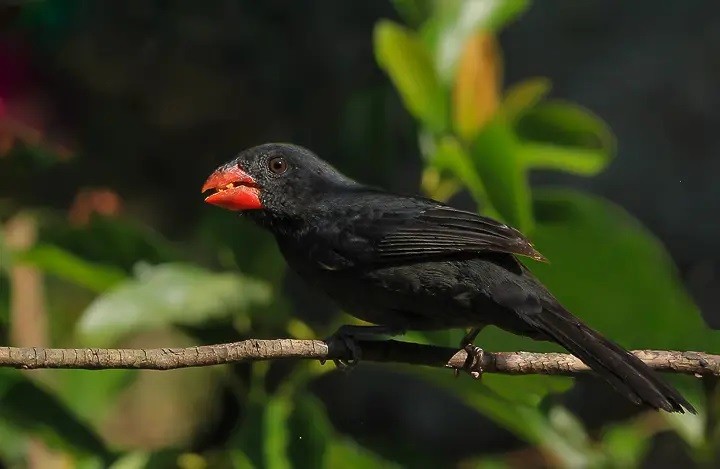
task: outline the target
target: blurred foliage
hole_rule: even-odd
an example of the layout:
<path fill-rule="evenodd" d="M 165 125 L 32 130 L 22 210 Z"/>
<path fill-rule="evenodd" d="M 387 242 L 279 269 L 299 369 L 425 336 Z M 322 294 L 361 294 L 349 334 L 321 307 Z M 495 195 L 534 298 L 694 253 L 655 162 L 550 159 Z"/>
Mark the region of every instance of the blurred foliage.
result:
<path fill-rule="evenodd" d="M 15 260 L 27 265 L 32 265 L 46 273 L 59 277 L 98 293 L 102 292 L 125 278 L 125 273 L 120 269 L 110 266 L 94 264 L 72 254 L 54 245 L 37 245 L 17 255 Z"/>
<path fill-rule="evenodd" d="M 51 447 L 62 449 L 76 456 L 92 456 L 107 463 L 113 456 L 96 434 L 87 424 L 59 401 L 54 395 L 15 370 L 4 369 L 0 375 L 0 415 L 4 424 L 20 429 L 38 436 Z M 13 448 L 0 448 L 2 452 L 11 452 Z"/>
<path fill-rule="evenodd" d="M 140 264 L 136 267 L 135 277 L 96 299 L 87 309 L 78 324 L 78 332 L 94 344 L 111 345 L 127 333 L 167 325 L 196 325 L 214 321 L 232 314 L 247 313 L 249 307 L 258 304 L 267 304 L 270 299 L 270 288 L 264 283 L 231 273 L 215 274 L 194 266 L 175 264 L 162 264 L 154 266 Z"/>
<path fill-rule="evenodd" d="M 572 103 L 544 100 L 551 87 L 548 81 L 539 77 L 510 87 L 503 97 L 498 86 L 503 64 L 493 36 L 494 31 L 513 16 L 492 9 L 493 4 L 517 13 L 525 2 L 449 2 L 433 17 L 423 22 L 415 20 L 416 32 L 386 20 L 376 26 L 375 43 L 379 61 L 418 123 L 421 149 L 427 162 L 422 186 L 428 195 L 445 201 L 464 186 L 486 214 L 502 218 L 529 234 L 551 264 L 529 266 L 568 307 L 600 330 L 629 347 L 694 349 L 711 350 L 718 346 L 717 336 L 704 325 L 697 309 L 683 289 L 667 253 L 656 239 L 621 209 L 604 200 L 565 190 L 531 190 L 528 182 L 530 169 L 557 170 L 591 177 L 604 169 L 614 155 L 615 141 L 606 124 L 590 112 Z M 589 450 L 579 443 L 582 428 L 559 432 L 553 418 L 559 409 L 544 412 L 538 402 L 549 392 L 560 390 L 563 379 L 551 378 L 490 376 L 483 379 L 489 393 L 464 390 L 462 385 L 452 388 L 489 416 L 558 457 L 569 467 L 605 465 L 589 459 Z M 478 341 L 487 349 L 555 350 L 554 345 L 534 342 L 493 329 L 482 333 Z M 702 402 L 698 387 L 685 378 L 676 380 L 694 402 Z M 618 464 L 627 455 L 615 454 L 608 443 L 609 460 Z M 448 34 L 440 24 L 452 17 L 457 21 Z M 392 63 L 390 51 L 402 51 L 402 58 Z M 411 2 L 400 2 L 402 11 L 418 12 L 407 8 Z M 437 117 L 450 115 L 452 125 Z M 428 56 L 435 58 L 428 66 Z M 647 331 L 638 337 L 637 330 Z"/>
<path fill-rule="evenodd" d="M 503 88 L 503 57 L 495 35 L 529 6 L 527 0 L 396 0 L 392 2 L 404 23 L 387 19 L 377 21 L 372 38 L 376 60 L 416 124 L 418 147 L 422 156 L 421 188 L 429 196 L 444 201 L 467 192 L 482 213 L 503 219 L 526 232 L 551 264 L 527 263 L 560 299 L 591 325 L 628 347 L 715 350 L 719 344 L 716 334 L 708 330 L 679 281 L 670 257 L 658 240 L 627 213 L 604 199 L 565 189 L 530 188 L 529 171 L 550 170 L 592 177 L 610 165 L 616 149 L 612 132 L 599 117 L 576 104 L 549 99 L 551 82 L 538 76 Z M 207 211 L 184 241 L 169 240 L 142 221 L 121 215 L 95 216 L 80 224 L 50 204 L 35 208 L 40 220 L 39 242 L 25 250 L 13 250 L 0 241 L 0 337 L 6 344 L 10 313 L 10 287 L 12 266 L 32 267 L 43 273 L 48 284 L 47 305 L 54 318 L 52 342 L 108 346 L 128 344 L 138 335 L 169 331 L 193 342 L 216 342 L 290 334 L 302 338 L 318 337 L 333 330 L 330 324 L 292 315 L 284 263 L 269 236 L 221 211 Z M 133 448 L 116 448 L 112 438 L 127 432 L 107 430 L 109 416 L 125 412 L 122 396 L 132 392 L 138 373 L 126 370 L 100 372 L 69 370 L 41 376 L 0 369 L 0 461 L 10 467 L 24 467 L 31 442 L 39 440 L 62 454 L 75 467 L 151 468 L 252 467 L 388 467 L 433 465 L 425 451 L 379 447 L 345 434 L 311 386 L 333 368 L 309 362 L 239 364 L 202 376 L 217 383 L 222 398 L 208 392 L 208 409 L 197 429 L 195 441 L 155 447 L 138 440 Z M 398 374 L 416 375 L 450 401 L 458 401 L 535 447 L 544 463 L 557 467 L 632 467 L 641 465 L 653 434 L 671 427 L 693 448 L 696 460 L 708 462 L 717 448 L 717 430 L 705 420 L 705 402 L 716 402 L 718 393 L 704 395 L 693 378 L 672 379 L 700 410 L 700 416 L 657 416 L 651 425 L 637 419 L 591 429 L 550 396 L 568 390 L 574 382 L 568 377 L 486 375 L 481 384 L 467 379 L 451 380 L 447 372 L 406 366 Z M 381 155 L 402 151 L 392 134 L 392 94 L 384 90 L 359 90 L 347 104 L 341 125 L 348 148 L 358 148 L 347 166 L 360 171 L 391 172 L 394 162 Z M 44 174 L 68 156 L 24 126 L 13 126 L 12 149 L 1 156 L 20 174 Z M 83 8 L 63 2 L 39 1 L 21 7 L 17 26 L 38 32 L 41 47 L 51 49 Z M 489 328 L 477 340 L 486 350 L 557 350 L 552 344 L 534 342 Z M 471 448 L 460 464 L 466 467 L 509 468 L 512 458 Z M 409 334 L 406 339 L 455 345 L 463 331 Z M 3 220 L 22 210 L 11 200 L 0 203 Z M 601 413 L 615 404 L 610 400 L 595 404 Z M 370 139 L 387 152 L 365 150 Z M 158 392 L 184 393 L 185 389 L 164 389 Z"/>

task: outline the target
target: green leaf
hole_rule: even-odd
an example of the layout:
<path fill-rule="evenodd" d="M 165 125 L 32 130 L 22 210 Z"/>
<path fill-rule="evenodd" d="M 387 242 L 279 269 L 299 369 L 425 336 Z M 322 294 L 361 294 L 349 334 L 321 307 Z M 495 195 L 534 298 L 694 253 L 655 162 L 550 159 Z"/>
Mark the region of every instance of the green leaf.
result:
<path fill-rule="evenodd" d="M 549 144 L 528 142 L 520 145 L 519 152 L 521 160 L 530 168 L 556 170 L 584 176 L 592 176 L 601 172 L 608 164 L 609 154 L 604 150 L 567 147 Z"/>
<path fill-rule="evenodd" d="M 13 369 L 7 368 L 0 368 L 0 398 L 17 384 L 27 379 L 18 371 Z"/>
<path fill-rule="evenodd" d="M 509 122 L 514 122 L 540 102 L 549 92 L 551 88 L 551 83 L 549 79 L 541 77 L 527 79 L 506 89 L 501 108 Z"/>
<path fill-rule="evenodd" d="M 566 307 L 593 328 L 630 349 L 720 350 L 720 336 L 705 325 L 697 309 L 684 290 L 669 256 L 657 239 L 622 209 L 602 199 L 566 190 L 537 189 L 535 193 L 536 226 L 533 237 L 534 244 L 550 261 L 549 265 L 527 261 L 529 268 L 538 276 Z M 451 380 L 435 370 L 417 370 L 426 377 L 451 390 L 481 412 L 527 440 L 544 446 L 570 459 L 574 445 L 538 411 L 538 403 L 550 392 L 559 392 L 571 385 L 572 379 L 563 377 L 486 375 L 481 384 L 462 379 Z M 557 351 L 562 349 L 555 344 L 528 339 L 494 328 L 486 328 L 476 341 L 487 351 Z M 699 386 L 694 378 L 666 376 L 679 386 L 695 406 L 699 407 Z M 687 421 L 693 416 L 681 416 L 676 419 Z"/>
<path fill-rule="evenodd" d="M 640 467 L 644 455 L 650 443 L 650 437 L 636 426 L 626 425 L 614 425 L 604 430 L 602 437 L 602 446 L 606 453 L 610 463 L 608 467 Z"/>
<path fill-rule="evenodd" d="M 487 207 L 489 201 L 486 189 L 470 157 L 466 151 L 456 138 L 450 136 L 442 137 L 438 140 L 433 153 L 431 157 L 430 164 L 437 169 L 441 171 L 448 171 L 465 185 L 479 205 Z"/>
<path fill-rule="evenodd" d="M 6 369 L 0 369 L 0 419 L 42 438 L 45 443 L 54 448 L 60 448 L 75 454 L 91 454 L 100 457 L 107 462 L 111 460 L 113 456 L 96 434 L 94 430 L 82 421 L 50 393 L 26 377 L 16 370 Z"/>
<path fill-rule="evenodd" d="M 533 230 L 533 220 L 530 189 L 528 184 L 526 172 L 519 159 L 519 145 L 516 137 L 509 126 L 501 119 L 495 119 L 486 125 L 478 135 L 472 144 L 470 152 L 474 164 L 485 185 L 489 199 L 492 205 L 507 222 L 528 234 Z"/>
<path fill-rule="evenodd" d="M 267 403 L 266 395 L 259 388 L 258 383 L 262 378 L 254 375 L 251 384 L 251 390 L 243 404 L 244 412 L 242 422 L 233 435 L 230 442 L 233 449 L 238 449 L 243 452 L 237 457 L 236 467 L 244 467 L 244 462 L 249 461 L 252 467 L 265 467 L 265 432 L 264 428 L 265 422 L 265 407 Z"/>
<path fill-rule="evenodd" d="M 410 112 L 415 117 L 434 132 L 441 132 L 449 128 L 449 118 L 447 97 L 438 79 L 429 53 L 421 39 L 412 31 L 388 20 L 383 20 L 377 23 L 374 33 L 374 46 L 376 58 L 379 65 L 389 76 L 403 100 L 405 106 Z"/>
<path fill-rule="evenodd" d="M 11 253 L 9 249 L 6 245 L 4 239 L 4 235 L 1 229 L 0 231 L 0 274 L 9 269 L 11 264 Z"/>
<path fill-rule="evenodd" d="M 126 453 L 113 464 L 109 469 L 163 469 L 167 468 L 192 469 L 204 469 L 208 467 L 216 467 L 211 465 L 200 455 L 192 453 L 183 453 L 182 451 L 173 449 L 166 449 L 155 452 L 134 451 Z M 235 467 L 252 468 L 252 465 L 246 466 L 232 465 Z M 235 458 L 229 457 L 223 460 L 224 463 Z M 233 451 L 233 456 L 241 453 L 237 451 Z M 224 464 L 218 467 L 226 467 Z"/>
<path fill-rule="evenodd" d="M 567 190 L 536 190 L 536 210 L 538 222 L 533 239 L 537 248 L 550 260 L 550 264 L 535 264 L 530 267 L 566 307 L 590 326 L 629 349 L 720 350 L 720 335 L 706 326 L 697 308 L 684 289 L 670 256 L 658 240 L 636 220 L 619 207 L 603 199 Z M 696 379 L 669 375 L 668 379 L 681 388 L 694 405 L 698 405 L 700 390 Z"/>
<path fill-rule="evenodd" d="M 112 464 L 109 469 L 146 469 L 150 460 L 150 453 L 139 451 L 134 451 L 126 453 Z"/>
<path fill-rule="evenodd" d="M 636 220 L 621 208 L 604 199 L 569 190 L 543 189 L 535 192 L 535 203 L 538 222 L 533 240 L 537 248 L 550 260 L 549 264 L 534 263 L 531 267 L 533 271 L 568 308 L 591 325 L 626 347 L 707 350 L 716 350 L 720 344 L 720 335 L 705 326 L 697 308 L 684 290 L 670 256 L 656 238 Z"/>
<path fill-rule="evenodd" d="M 170 325 L 197 325 L 212 320 L 231 317 L 243 313 L 253 306 L 267 304 L 270 300 L 270 287 L 264 283 L 235 273 L 214 273 L 195 266 L 180 264 L 163 264 L 155 266 L 140 263 L 136 268 L 136 277 L 126 281 L 95 300 L 83 314 L 79 324 L 79 332 L 93 344 L 98 343 L 106 344 L 114 342 L 128 332 Z"/>
<path fill-rule="evenodd" d="M 325 458 L 328 445 L 332 438 L 333 430 L 327 417 L 324 405 L 313 395 L 306 393 L 300 393 L 293 398 L 294 407 L 289 422 L 290 439 L 289 444 L 289 455 L 294 467 L 303 468 L 309 468 L 326 467 Z"/>
<path fill-rule="evenodd" d="M 419 26 L 431 16 L 434 8 L 433 0 L 392 0 L 393 5 L 403 19 L 412 26 Z"/>
<path fill-rule="evenodd" d="M 119 394 L 129 386 L 137 375 L 137 370 L 105 370 L 101 372 L 94 370 L 67 369 L 56 375 L 53 383 L 55 395 L 70 409 L 77 415 L 89 422 L 99 425 L 116 404 Z"/>
<path fill-rule="evenodd" d="M 181 258 L 173 245 L 159 234 L 148 227 L 128 219 L 99 216 L 92 216 L 89 223 L 81 227 L 68 225 L 64 218 L 59 219 L 49 214 L 42 214 L 40 240 L 44 243 L 59 247 L 89 262 L 115 266 L 130 272 L 139 259 L 151 263 L 159 263 L 177 260 Z"/>
<path fill-rule="evenodd" d="M 290 462 L 288 458 L 289 435 L 287 430 L 288 420 L 292 407 L 287 397 L 280 395 L 275 395 L 270 398 L 265 407 L 263 422 L 263 441 L 263 449 L 265 465 L 268 469 L 285 469 L 290 467 Z"/>
<path fill-rule="evenodd" d="M 560 102 L 545 102 L 527 111 L 516 123 L 516 131 L 524 142 L 521 153 L 521 160 L 530 169 L 550 169 L 561 170 L 584 175 L 595 175 L 606 167 L 615 153 L 615 140 L 609 128 L 602 120 L 585 109 L 576 105 Z"/>
<path fill-rule="evenodd" d="M 449 379 L 448 373 L 438 370 L 418 367 L 411 370 L 444 389 L 450 391 L 452 395 L 515 434 L 529 443 L 541 445 L 552 451 L 564 451 L 569 444 L 560 433 L 555 430 L 540 406 L 541 400 L 550 392 L 565 391 L 573 382 L 568 378 L 545 376 L 531 376 L 485 375 L 481 383 L 463 376 L 459 379 Z M 487 350 L 506 350 L 511 349 L 502 345 L 504 341 L 496 336 L 494 341 L 489 331 L 483 331 L 482 338 L 477 340 Z M 503 333 L 506 338 L 511 334 Z"/>
<path fill-rule="evenodd" d="M 158 451 L 152 452 L 137 451 L 126 453 L 113 464 L 109 469 L 162 469 L 171 467 L 185 469 L 206 467 L 201 457 L 197 455 L 186 453 L 176 449 L 163 449 Z"/>
<path fill-rule="evenodd" d="M 46 273 L 56 276 L 99 293 L 104 291 L 124 280 L 127 276 L 120 268 L 98 264 L 86 261 L 69 252 L 55 246 L 45 244 L 41 244 L 21 253 L 16 254 L 16 261 L 31 265 Z"/>
<path fill-rule="evenodd" d="M 343 467 L 354 468 L 376 468 L 387 469 L 401 467 L 397 464 L 384 460 L 379 456 L 374 454 L 356 444 L 350 440 L 344 439 L 337 439 L 332 442 L 328 448 L 328 453 L 327 462 L 325 467 L 332 468 L 339 468 Z"/>
<path fill-rule="evenodd" d="M 292 466 L 298 468 L 337 467 L 328 463 L 328 447 L 333 441 L 333 430 L 322 404 L 316 397 L 304 391 L 294 390 L 298 385 L 302 386 L 301 382 L 294 380 L 278 392 L 272 395 L 265 394 L 261 387 L 263 373 L 255 373 L 249 394 L 246 402 L 243 422 L 232 439 L 232 446 L 244 452 L 235 467 L 246 467 L 250 464 L 256 467 L 283 468 Z M 345 467 L 358 467 L 346 461 Z"/>
<path fill-rule="evenodd" d="M 233 469 L 254 469 L 255 467 L 252 463 L 252 461 L 248 458 L 246 454 L 241 451 L 237 450 L 229 451 L 229 454 Z"/>
<path fill-rule="evenodd" d="M 554 406 L 549 411 L 547 417 L 550 424 L 562 441 L 562 445 L 554 444 L 554 450 L 555 454 L 561 457 L 565 462 L 564 467 L 589 467 L 594 454 L 590 439 L 583 425 L 576 416 L 562 406 Z"/>
<path fill-rule="evenodd" d="M 482 456 L 475 458 L 469 458 L 462 461 L 458 464 L 458 467 L 471 467 L 475 469 L 512 469 L 510 463 L 506 462 L 504 457 L 502 456 Z"/>
<path fill-rule="evenodd" d="M 0 343 L 6 343 L 5 338 L 5 327 L 10 323 L 10 285 L 7 273 L 10 267 L 11 261 L 10 257 L 11 255 L 10 251 L 5 247 L 2 230 L 0 230 Z"/>
<path fill-rule="evenodd" d="M 0 462 L 4 467 L 13 468 L 27 467 L 27 463 L 26 459 L 28 442 L 28 435 L 20 429 L 6 420 L 0 420 Z"/>
<path fill-rule="evenodd" d="M 526 9 L 529 5 L 528 0 L 473 0 L 467 1 L 447 0 L 436 2 L 436 12 L 434 16 L 424 27 L 423 36 L 429 44 L 433 45 L 435 65 L 442 82 L 449 83 L 453 81 L 457 64 L 466 42 L 471 35 L 479 30 L 485 30 L 491 32 L 496 32 Z"/>
<path fill-rule="evenodd" d="M 239 450 L 228 451 L 231 460 L 233 469 L 254 469 L 255 467 L 246 454 Z"/>
<path fill-rule="evenodd" d="M 530 269 L 567 308 L 591 327 L 629 349 L 720 350 L 720 336 L 705 325 L 696 307 L 684 290 L 671 259 L 657 239 L 622 209 L 603 199 L 568 190 L 535 189 L 536 224 L 532 238 L 535 245 L 549 260 L 548 264 L 526 261 Z M 492 328 L 486 328 L 476 341 L 488 350 L 562 351 L 556 344 L 532 340 Z M 542 377 L 543 383 L 526 382 L 527 377 L 504 377 L 492 375 L 483 378 L 483 383 L 498 393 L 516 400 L 529 390 L 535 388 L 534 394 L 541 397 L 544 380 L 558 380 L 563 378 Z M 696 407 L 701 407 L 699 386 L 694 378 L 667 376 L 675 385 L 679 386 Z"/>
<path fill-rule="evenodd" d="M 689 414 L 672 414 L 667 416 L 667 420 L 673 430 L 690 446 L 700 451 L 707 450 L 709 441 L 706 437 L 707 414 L 701 410 L 697 415 Z M 706 401 L 702 399 L 703 406 L 706 406 Z M 696 409 L 699 406 L 695 405 Z"/>
<path fill-rule="evenodd" d="M 243 454 L 236 462 L 237 467 L 243 467 L 248 460 L 255 467 L 265 467 L 271 469 L 291 467 L 288 457 L 289 441 L 289 420 L 292 409 L 292 403 L 284 393 L 267 395 L 261 387 L 264 373 L 253 373 L 253 380 L 251 384 L 251 389 L 244 404 L 244 417 L 241 425 L 231 439 L 232 448 L 241 449 Z"/>

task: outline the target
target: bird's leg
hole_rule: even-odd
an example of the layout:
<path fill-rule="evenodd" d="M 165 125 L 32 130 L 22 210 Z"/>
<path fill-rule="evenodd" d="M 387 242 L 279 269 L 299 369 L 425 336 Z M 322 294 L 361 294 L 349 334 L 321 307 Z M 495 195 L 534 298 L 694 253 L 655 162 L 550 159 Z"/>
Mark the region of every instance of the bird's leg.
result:
<path fill-rule="evenodd" d="M 470 329 L 463 337 L 460 343 L 460 347 L 465 350 L 467 354 L 467 358 L 462 368 L 469 373 L 474 379 L 480 379 L 482 375 L 482 364 L 484 352 L 483 349 L 473 344 L 474 341 L 483 328 L 485 326 Z M 453 370 L 456 378 L 459 374 L 459 369 Z"/>
<path fill-rule="evenodd" d="M 464 349 L 468 344 L 472 344 L 475 340 L 484 327 L 477 327 L 469 330 L 463 337 L 460 342 L 460 347 Z"/>
<path fill-rule="evenodd" d="M 404 331 L 400 329 L 388 326 L 371 326 L 349 325 L 342 325 L 335 333 L 324 341 L 328 344 L 329 354 L 332 355 L 332 350 L 338 346 L 338 341 L 341 342 L 343 347 L 350 351 L 352 358 L 348 360 L 333 359 L 333 361 L 338 368 L 347 370 L 357 365 L 361 357 L 361 350 L 356 341 L 365 340 L 382 340 L 384 336 L 394 336 L 402 334 Z M 325 360 L 320 360 L 323 365 Z"/>
<path fill-rule="evenodd" d="M 482 365 L 484 354 L 483 349 L 471 343 L 465 345 L 464 349 L 467 354 L 467 358 L 462 368 L 469 373 L 472 378 L 479 379 L 482 377 L 483 370 Z"/>

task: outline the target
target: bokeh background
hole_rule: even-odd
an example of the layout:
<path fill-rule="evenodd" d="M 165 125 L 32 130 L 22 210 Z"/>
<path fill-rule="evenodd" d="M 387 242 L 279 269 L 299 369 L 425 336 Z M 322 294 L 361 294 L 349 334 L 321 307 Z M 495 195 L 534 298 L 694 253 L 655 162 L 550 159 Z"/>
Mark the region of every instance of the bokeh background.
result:
<path fill-rule="evenodd" d="M 627 347 L 719 351 L 719 316 L 720 160 L 720 6 L 717 2 L 456 0 L 274 1 L 16 1 L 0 4 L 0 343 L 21 346 L 165 347 L 271 337 L 327 337 L 338 325 L 355 321 L 288 272 L 271 238 L 246 221 L 203 203 L 198 189 L 212 169 L 246 147 L 270 141 L 291 141 L 308 147 L 354 178 L 400 192 L 421 193 L 507 220 L 527 232 L 552 264 L 528 264 L 577 315 Z M 119 467 L 712 467 L 718 463 L 718 395 L 715 382 L 685 377 L 671 378 L 701 411 L 698 416 L 673 417 L 636 410 L 595 379 L 488 376 L 480 383 L 439 370 L 364 363 L 348 374 L 310 362 L 276 362 L 165 372 L 46 370 L 31 372 L 0 370 L 0 467 Z M 488 329 L 477 340 L 486 350 L 557 350 Z M 405 339 L 454 346 L 463 331 L 408 335 Z"/>

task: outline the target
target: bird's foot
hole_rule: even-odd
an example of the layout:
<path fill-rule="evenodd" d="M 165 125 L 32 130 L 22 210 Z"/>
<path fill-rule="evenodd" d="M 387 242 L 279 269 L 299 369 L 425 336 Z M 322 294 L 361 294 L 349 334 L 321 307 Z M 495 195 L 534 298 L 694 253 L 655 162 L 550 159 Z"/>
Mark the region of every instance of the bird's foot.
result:
<path fill-rule="evenodd" d="M 344 371 L 348 371 L 354 368 L 358 364 L 362 354 L 356 338 L 351 335 L 344 334 L 339 330 L 324 340 L 328 346 L 328 354 L 332 356 L 337 354 L 338 349 L 349 351 L 351 359 L 334 359 L 332 360 L 336 367 Z M 321 364 L 324 364 L 326 360 L 321 360 Z"/>
<path fill-rule="evenodd" d="M 482 331 L 483 327 L 470 328 L 463 337 L 460 342 L 460 347 L 464 349 L 466 348 L 466 346 L 473 343 L 481 331 Z"/>
<path fill-rule="evenodd" d="M 479 379 L 482 377 L 483 369 L 482 364 L 483 366 L 484 353 L 483 349 L 472 344 L 467 344 L 462 348 L 467 352 L 467 357 L 462 369 L 468 373 L 473 379 Z M 459 372 L 456 368 L 456 377 Z"/>
<path fill-rule="evenodd" d="M 386 326 L 369 326 L 343 325 L 332 335 L 324 340 L 328 346 L 328 356 L 337 356 L 339 351 L 349 351 L 351 359 L 333 359 L 334 364 L 341 370 L 349 371 L 355 367 L 359 363 L 362 353 L 357 341 L 366 340 L 382 340 L 386 336 L 393 336 L 401 334 L 403 331 Z M 321 364 L 324 364 L 326 360 L 320 360 Z"/>
<path fill-rule="evenodd" d="M 474 341 L 482 330 L 484 326 L 469 329 L 467 333 L 464 335 L 459 344 L 460 348 L 466 351 L 468 356 L 462 370 L 467 371 L 473 378 L 478 379 L 481 377 L 482 372 L 481 363 L 482 365 L 483 350 L 473 344 Z M 453 375 L 457 378 L 461 370 L 456 368 Z M 474 369 L 472 368 L 477 365 L 478 369 Z"/>

